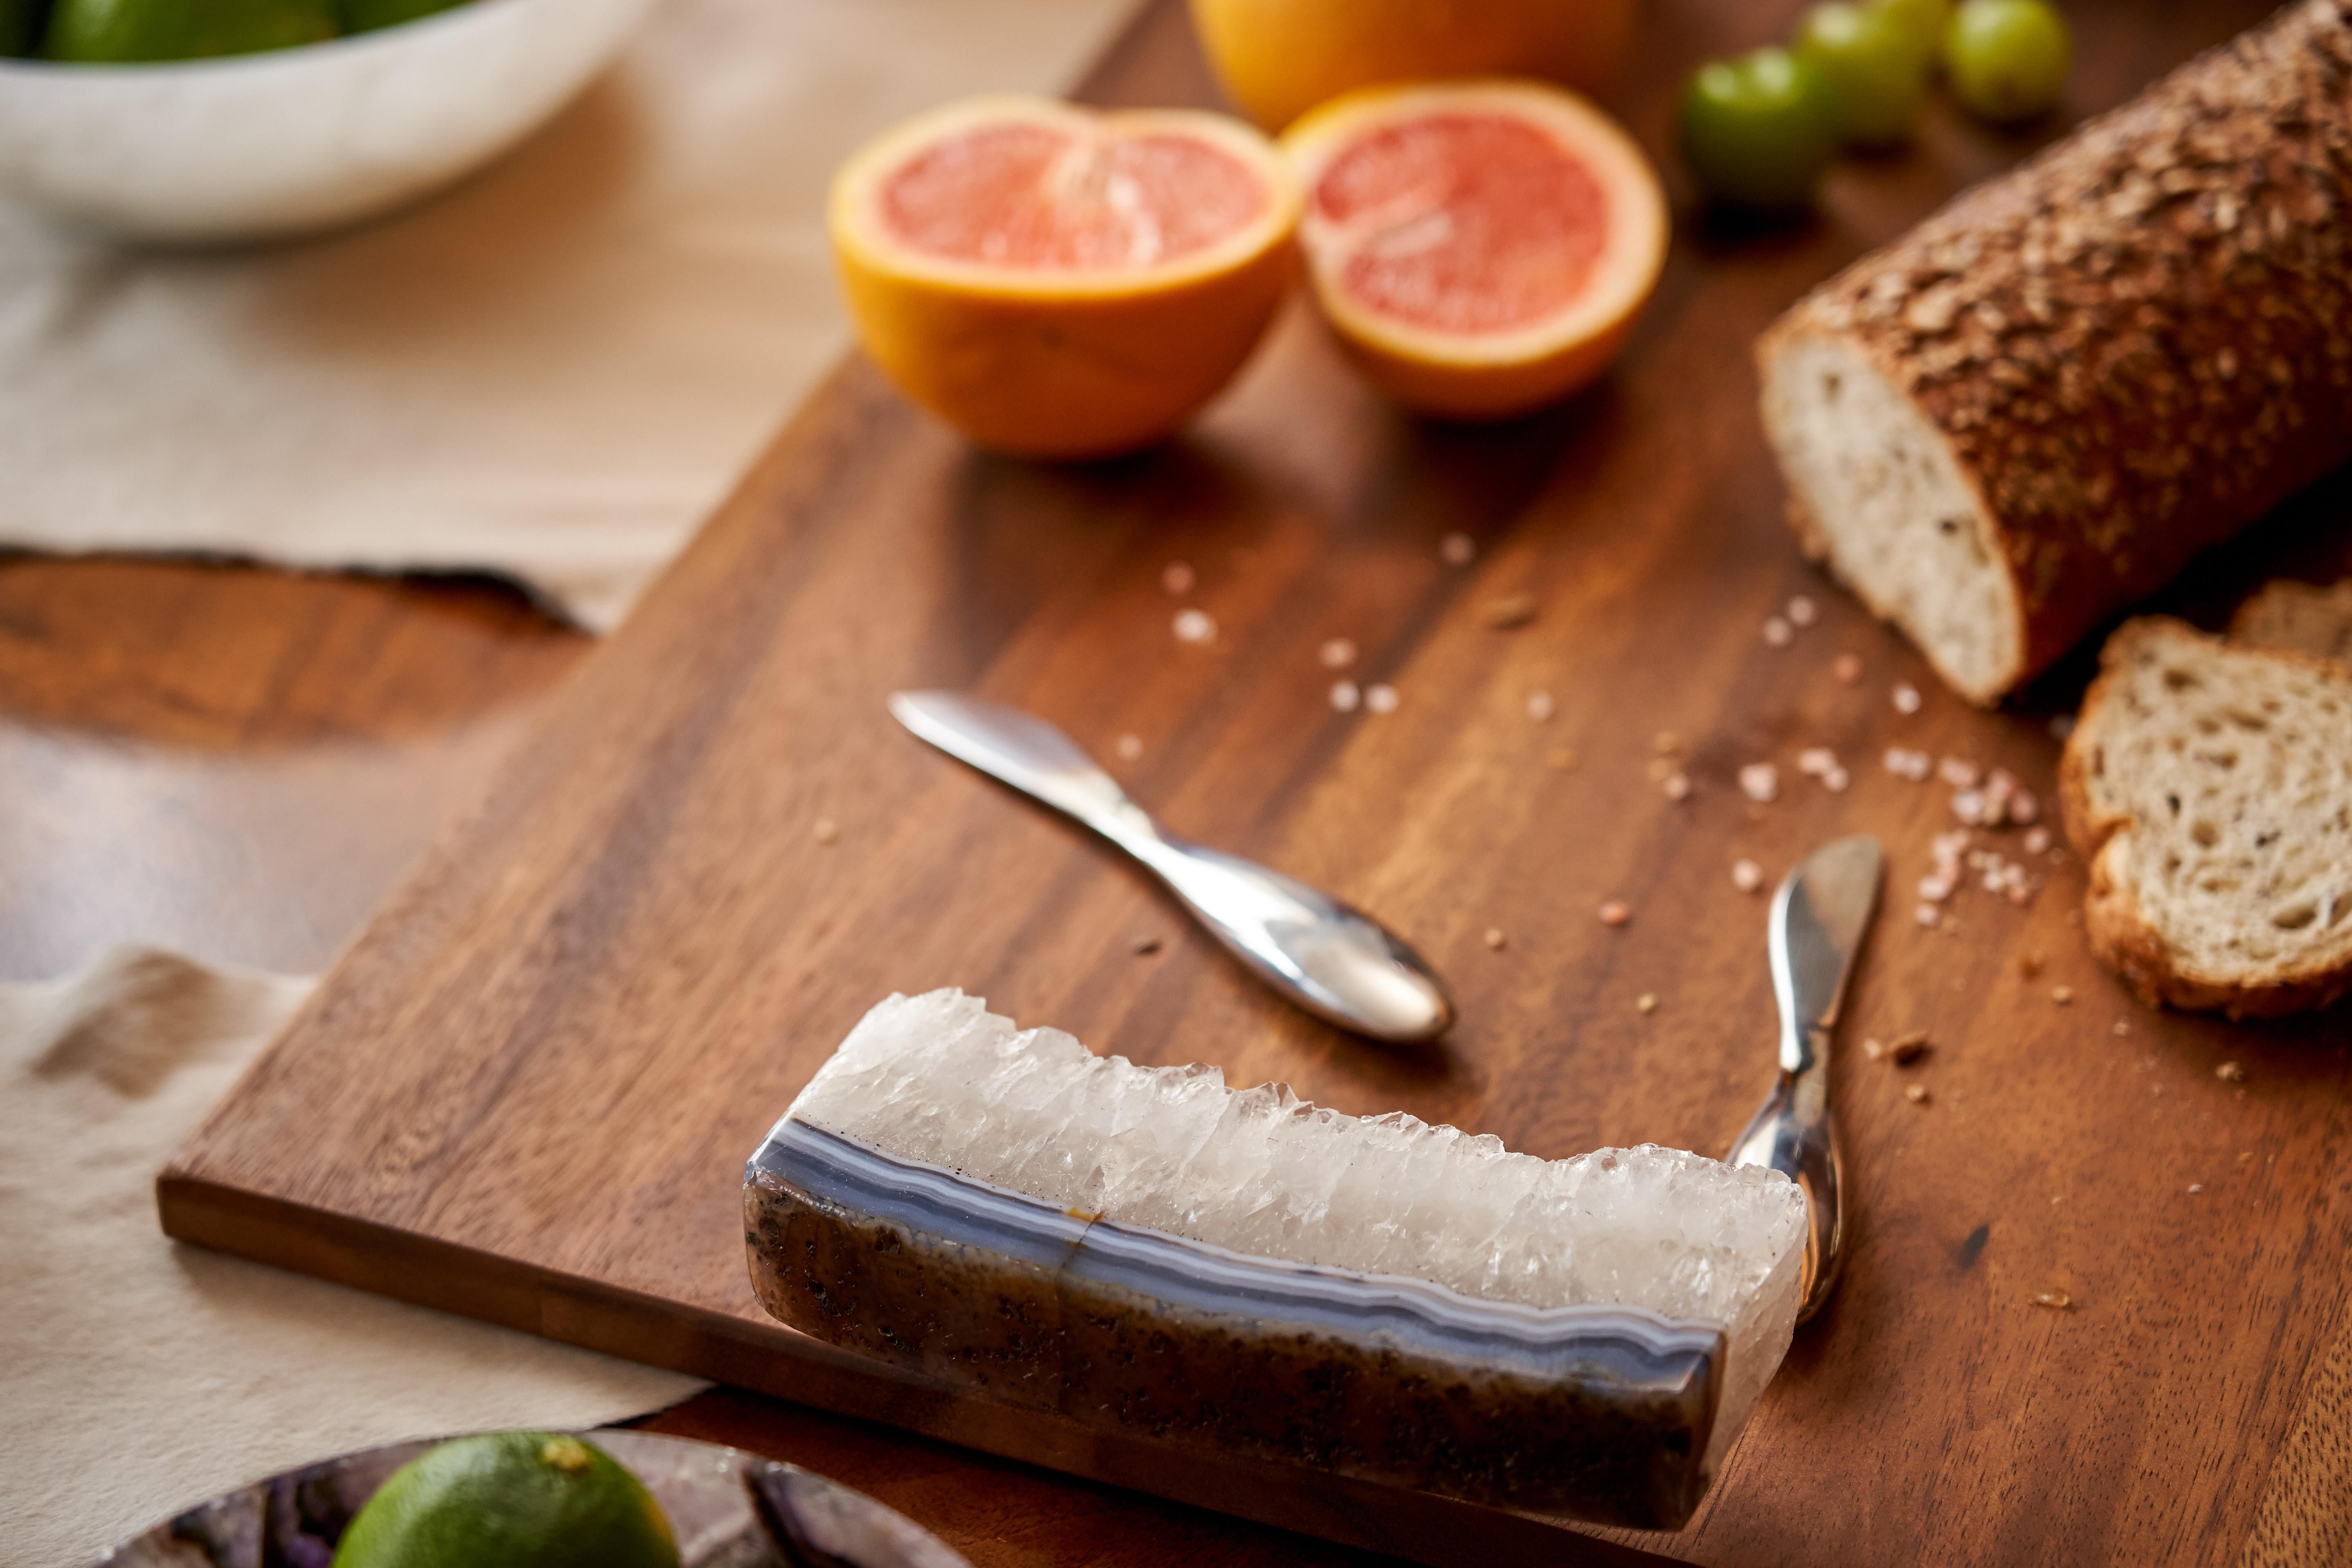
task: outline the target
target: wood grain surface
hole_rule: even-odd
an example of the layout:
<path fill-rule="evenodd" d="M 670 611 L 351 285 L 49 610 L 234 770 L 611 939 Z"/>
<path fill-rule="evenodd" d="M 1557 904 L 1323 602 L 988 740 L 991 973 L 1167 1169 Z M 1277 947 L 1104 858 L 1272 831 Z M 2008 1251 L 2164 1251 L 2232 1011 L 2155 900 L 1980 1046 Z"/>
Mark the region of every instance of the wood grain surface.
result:
<path fill-rule="evenodd" d="M 1972 712 L 1796 558 L 1753 413 L 1748 341 L 1801 288 L 2022 149 L 1938 117 L 1915 155 L 1841 172 L 1818 225 L 1771 235 L 1685 224 L 1656 304 L 1613 378 L 1560 411 L 1485 431 L 1414 424 L 1382 406 L 1295 310 L 1238 389 L 1184 442 L 1130 462 L 1058 469 L 982 457 L 846 363 L 618 636 L 584 662 L 488 794 L 375 919 L 289 1031 L 167 1172 L 160 1194 L 173 1235 L 1087 1475 L 1430 1561 L 1659 1553 L 1725 1563 L 2324 1561 L 2341 1545 L 2348 1074 L 2342 1017 L 2258 1029 L 2149 1014 L 2089 963 L 2074 929 L 2079 868 L 2043 857 L 2028 907 L 1971 889 L 1932 931 L 1909 915 L 1950 790 L 1882 771 L 1890 744 L 2011 767 L 2048 798 L 2051 714 L 2073 700 L 2079 662 L 2005 713 Z M 1686 1531 L 1608 1542 L 1514 1518 L 1114 1441 L 884 1378 L 762 1320 L 745 1285 L 735 1204 L 741 1161 L 831 1046 L 880 994 L 951 984 L 1147 1062 L 1207 1058 L 1354 1112 L 1402 1108 L 1549 1155 L 1636 1141 L 1719 1150 L 1770 1076 L 1761 903 L 1730 883 L 1738 858 L 1778 873 L 1821 839 L 1875 831 L 1895 868 L 1836 1071 L 1853 1198 L 1848 1269 Z M 1145 883 L 1065 828 L 898 732 L 880 699 L 913 683 L 973 688 L 1048 715 L 1096 750 L 1173 826 L 1328 885 L 1406 932 L 1453 980 L 1465 1021 L 1438 1048 L 1381 1051 L 1328 1031 L 1259 992 Z M 2105 103 L 2252 18 L 2258 5 L 2078 5 L 2077 109 Z M 1759 39 L 1786 18 L 1685 0 L 1654 9 L 1643 66 L 1618 106 L 1662 162 L 1674 89 L 1696 56 Z M 2210 617 L 2267 570 L 2349 564 L 2342 476 L 2198 574 L 2178 606 Z M 1108 101 L 1193 101 L 1207 92 L 1177 5 L 1159 4 L 1112 53 L 1088 90 Z M 1332 712 L 1318 645 L 1344 635 L 1402 701 L 1388 716 Z M 1852 1046 L 1917 1027 L 1935 1049 L 1902 1073 Z M 1842 794 L 1798 773 L 1805 747 L 1831 747 L 1854 775 Z M 1821 613 L 1780 649 L 1759 632 L 1797 594 Z M 1212 647 L 1180 646 L 1169 625 L 1181 604 L 1216 617 Z M 1484 607 L 1520 593 L 1541 605 L 1531 626 L 1494 631 Z M 1745 800 L 1738 768 L 1779 763 L 1779 799 Z M 1676 805 L 1653 774 L 1661 755 L 1695 784 Z M 984 1538 L 976 1561 L 1055 1560 Z M 1179 559 L 1199 578 L 1181 599 L 1160 579 Z M 1475 542 L 1467 565 L 1441 559 L 1450 531 Z"/>

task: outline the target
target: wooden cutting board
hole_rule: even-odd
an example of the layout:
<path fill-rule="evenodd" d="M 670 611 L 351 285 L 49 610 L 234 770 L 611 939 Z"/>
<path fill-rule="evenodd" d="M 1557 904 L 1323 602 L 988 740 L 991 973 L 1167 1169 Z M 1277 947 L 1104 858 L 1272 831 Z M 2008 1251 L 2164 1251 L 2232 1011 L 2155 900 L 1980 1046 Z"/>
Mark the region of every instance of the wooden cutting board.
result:
<path fill-rule="evenodd" d="M 1723 1563 L 2342 1561 L 2352 1554 L 2347 1016 L 2263 1028 L 2156 1015 L 2094 967 L 2078 939 L 2079 867 L 1991 835 L 1982 846 L 2032 864 L 2030 904 L 1968 889 L 1927 929 L 1910 898 L 1952 794 L 1885 771 L 1889 745 L 2010 767 L 2049 800 L 2055 713 L 2080 690 L 2079 667 L 2008 712 L 1972 711 L 1797 556 L 1753 411 L 1752 335 L 1803 287 L 2023 150 L 1938 113 L 1915 155 L 1841 172 L 1819 225 L 1768 235 L 1685 221 L 1660 295 L 1616 375 L 1562 410 L 1494 429 L 1418 425 L 1383 405 L 1295 310 L 1235 392 L 1180 444 L 1126 462 L 1053 468 L 979 455 L 849 361 L 623 629 L 590 659 L 495 791 L 449 835 L 160 1182 L 171 1235 L 370 1289 L 1427 1562 L 1622 1560 L 1622 1546 Z M 1642 1140 L 1719 1152 L 1772 1072 L 1762 900 L 1733 886 L 1739 858 L 1777 875 L 1822 840 L 1877 833 L 1894 868 L 1836 1071 L 1853 1203 L 1846 1272 L 1686 1531 L 1610 1542 L 1522 1518 L 1103 1436 L 887 1377 L 765 1321 L 745 1283 L 737 1197 L 742 1162 L 826 1052 L 882 994 L 952 984 L 1148 1063 L 1205 1058 L 1356 1113 L 1402 1108 L 1549 1156 Z M 898 731 L 882 699 L 910 684 L 971 688 L 1048 715 L 1096 752 L 1174 827 L 1327 885 L 1406 932 L 1452 979 L 1464 1021 L 1434 1049 L 1376 1049 L 1291 1012 L 1252 984 L 1144 880 L 1072 831 Z M 2077 5 L 2079 108 L 2111 102 L 2262 9 L 2217 2 L 2149 10 Z M 1733 0 L 1660 0 L 1621 110 L 1664 163 L 1675 90 L 1694 59 L 1769 30 Z M 2342 477 L 2198 574 L 2188 606 L 2210 615 L 2276 564 L 2343 569 L 2352 488 Z M 1100 102 L 1203 101 L 1210 92 L 1177 0 L 1160 0 L 1112 51 L 1086 91 Z M 1393 713 L 1335 713 L 1318 649 L 1339 637 L 1360 649 L 1346 677 L 1395 687 Z M 1901 1071 L 1858 1048 L 1916 1028 L 1934 1051 Z M 1819 612 L 1781 647 L 1761 633 L 1800 595 Z M 1495 630 L 1486 607 L 1523 594 L 1540 606 L 1532 625 Z M 1798 770 L 1817 745 L 1853 774 L 1837 793 Z M 1736 774 L 1778 763 L 1779 798 L 1750 803 Z M 1181 606 L 1214 616 L 1207 647 L 1171 635 Z"/>

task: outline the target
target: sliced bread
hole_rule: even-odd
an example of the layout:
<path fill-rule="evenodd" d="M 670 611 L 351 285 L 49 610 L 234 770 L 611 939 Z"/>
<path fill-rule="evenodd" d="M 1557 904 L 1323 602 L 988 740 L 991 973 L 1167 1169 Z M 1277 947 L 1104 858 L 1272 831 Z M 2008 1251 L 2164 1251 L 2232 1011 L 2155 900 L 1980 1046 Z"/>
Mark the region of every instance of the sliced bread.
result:
<path fill-rule="evenodd" d="M 2170 579 L 2198 552 L 2248 524 L 2352 451 L 2352 0 L 2298 0 L 2231 44 L 2200 58 L 2016 169 L 1967 192 L 1891 246 L 1864 258 L 1793 306 L 1759 342 L 1762 416 L 1788 484 L 1790 517 L 1803 542 L 1875 612 L 1906 631 L 1955 690 L 1979 703 L 1998 700 L 2113 614 Z"/>
<path fill-rule="evenodd" d="M 2326 587 L 2286 579 L 2269 583 L 2242 604 L 2229 627 L 2231 639 L 2249 646 L 2303 652 L 2352 666 L 2352 578 Z"/>
<path fill-rule="evenodd" d="M 2240 1016 L 2269 1016 L 2327 1006 L 2352 988 L 2352 669 L 2300 653 L 2240 647 L 2166 617 L 2132 620 L 2112 636 L 2061 763 L 2060 786 L 2068 834 L 2090 867 L 2084 925 L 2095 953 L 2151 1001 Z"/>

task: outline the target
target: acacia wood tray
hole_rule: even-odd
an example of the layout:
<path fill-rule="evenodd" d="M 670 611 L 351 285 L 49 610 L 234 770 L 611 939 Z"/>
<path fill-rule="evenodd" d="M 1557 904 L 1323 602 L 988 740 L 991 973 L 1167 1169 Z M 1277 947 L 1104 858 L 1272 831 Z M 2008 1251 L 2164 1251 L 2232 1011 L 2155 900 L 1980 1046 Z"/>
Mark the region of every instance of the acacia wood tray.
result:
<path fill-rule="evenodd" d="M 2046 721 L 2080 690 L 2080 661 L 2006 712 L 1970 710 L 1797 555 L 1754 413 L 1750 340 L 1802 288 L 2025 149 L 1938 113 L 1914 154 L 1841 171 L 1818 224 L 1771 235 L 1685 219 L 1657 300 L 1613 377 L 1559 411 L 1491 429 L 1416 424 L 1370 395 L 1305 314 L 1293 310 L 1241 385 L 1181 443 L 1126 462 L 1054 468 L 980 455 L 847 361 L 621 631 L 588 660 L 487 799 L 449 834 L 160 1181 L 171 1235 L 327 1278 L 1429 1563 L 1628 1560 L 1636 1550 L 1719 1563 L 2352 1560 L 2347 1016 L 2257 1029 L 2150 1013 L 2093 966 L 2078 938 L 2079 868 L 2042 858 L 2028 907 L 1972 889 L 1930 931 L 1906 896 L 1948 817 L 1949 788 L 1886 773 L 1889 745 L 2009 766 L 2046 798 L 2057 746 Z M 1118 1439 L 891 1378 L 767 1321 L 746 1283 L 738 1193 L 743 1160 L 827 1051 L 883 994 L 952 984 L 1148 1063 L 1206 1058 L 1356 1113 L 1406 1108 L 1546 1156 L 1641 1141 L 1720 1151 L 1769 1079 L 1772 1027 L 1760 900 L 1732 886 L 1738 858 L 1778 873 L 1822 839 L 1878 833 L 1894 868 L 1836 1071 L 1852 1194 L 1847 1268 L 1688 1530 L 1669 1537 L 1603 1533 Z M 1287 1009 L 1253 984 L 1141 879 L 1069 829 L 915 742 L 882 710 L 893 688 L 967 687 L 1046 714 L 1103 756 L 1174 827 L 1327 885 L 1410 936 L 1451 978 L 1464 1020 L 1435 1049 L 1375 1049 Z M 2254 17 L 2260 5 L 2076 5 L 2078 109 L 2105 104 Z M 1758 41 L 1784 21 L 1723 0 L 1659 0 L 1618 109 L 1664 164 L 1677 84 L 1699 56 Z M 2194 575 L 2182 603 L 2209 616 L 2275 565 L 2344 569 L 2352 487 L 2340 477 Z M 1111 50 L 1082 94 L 1104 102 L 1204 101 L 1211 93 L 1177 0 L 1158 0 Z M 1333 712 L 1318 647 L 1344 636 L 1361 649 L 1350 678 L 1397 688 L 1393 714 Z M 1901 1073 L 1856 1047 L 1916 1027 L 1935 1048 Z M 1833 749 L 1853 783 L 1834 794 L 1796 769 L 1806 746 Z M 1759 632 L 1797 595 L 1820 611 L 1783 648 Z M 1170 621 L 1187 604 L 1215 617 L 1213 646 L 1180 645 Z M 1737 770 L 1777 762 L 1780 798 L 1750 803 Z M 1534 622 L 1498 631 L 1488 606 L 1526 594 Z M 1661 755 L 1695 786 L 1677 805 L 1654 776 Z M 1161 575 L 1181 560 L 1199 582 L 1177 598 Z M 1450 532 L 1475 542 L 1467 565 L 1441 558 Z"/>

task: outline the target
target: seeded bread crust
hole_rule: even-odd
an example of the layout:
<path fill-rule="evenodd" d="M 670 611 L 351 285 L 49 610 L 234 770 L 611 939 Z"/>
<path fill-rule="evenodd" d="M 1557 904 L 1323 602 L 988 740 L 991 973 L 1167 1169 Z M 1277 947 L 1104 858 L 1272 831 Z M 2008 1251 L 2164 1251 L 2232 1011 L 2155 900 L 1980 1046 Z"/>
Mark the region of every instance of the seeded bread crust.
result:
<path fill-rule="evenodd" d="M 1775 387 L 1775 370 L 1810 339 L 1835 339 L 1872 365 L 1934 428 L 1979 505 L 1971 526 L 2014 586 L 2017 654 L 1989 673 L 1960 676 L 1916 626 L 1906 626 L 1963 696 L 1990 703 L 2041 669 L 2105 617 L 2168 580 L 2199 551 L 2236 531 L 2352 452 L 2352 0 L 2299 0 L 2264 25 L 2203 56 L 2015 170 L 1967 192 L 1895 245 L 1864 258 L 1793 306 L 1759 342 L 1767 427 L 1792 484 L 1791 517 L 1807 546 L 1855 582 L 1817 517 L 1830 498 L 1799 493 L 1801 444 L 1815 439 Z M 1856 582 L 1874 611 L 1899 619 L 1895 606 Z"/>
<path fill-rule="evenodd" d="M 2266 662 L 2273 671 L 2301 669 L 2341 689 L 2347 710 L 2352 710 L 2352 672 L 2328 659 L 2286 650 L 2240 648 L 2166 616 L 2134 619 L 2116 630 L 2101 652 L 2102 673 L 2091 687 L 2066 746 L 2058 774 L 2059 795 L 2067 836 L 2088 867 L 2084 927 L 2094 953 L 2148 1001 L 2187 1011 L 2220 1011 L 2234 1018 L 2282 1016 L 2327 1007 L 2352 992 L 2352 947 L 2331 962 L 2248 963 L 2228 973 L 2197 963 L 2163 937 L 2131 889 L 2146 870 L 2133 866 L 2135 816 L 2116 805 L 2103 805 L 2093 777 L 2098 750 L 2115 726 L 2134 721 L 2109 710 L 2120 690 L 2151 658 L 2190 663 L 2216 662 L 2218 655 Z"/>

